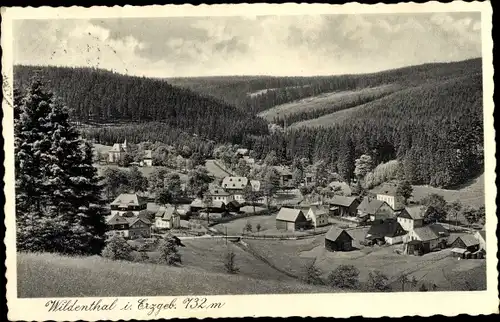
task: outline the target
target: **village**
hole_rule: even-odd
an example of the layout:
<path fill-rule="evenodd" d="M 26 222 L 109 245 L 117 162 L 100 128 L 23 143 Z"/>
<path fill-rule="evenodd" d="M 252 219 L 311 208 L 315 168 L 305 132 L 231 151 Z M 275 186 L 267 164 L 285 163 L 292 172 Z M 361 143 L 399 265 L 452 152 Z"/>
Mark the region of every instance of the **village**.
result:
<path fill-rule="evenodd" d="M 223 160 L 209 160 L 207 164 L 217 164 L 218 172 L 213 173 L 216 178 L 202 195 L 184 198 L 182 202 L 158 204 L 158 199 L 147 193 L 129 191 L 118 195 L 109 203 L 109 214 L 106 220 L 109 236 L 119 235 L 134 243 L 151 241 L 171 234 L 182 241 L 207 243 L 211 240 L 227 240 L 255 253 L 260 259 L 264 248 L 278 241 L 283 245 L 276 246 L 276 252 L 280 252 L 280 247 L 300 241 L 303 245 L 310 242 L 312 257 L 345 260 L 365 266 L 371 263 L 356 259 L 362 254 L 376 258 L 378 256 L 383 266 L 392 265 L 398 256 L 403 260 L 414 257 L 432 262 L 446 258 L 461 260 L 484 260 L 486 253 L 485 232 L 479 224 L 468 225 L 452 220 L 443 220 L 432 212 L 443 211 L 432 206 L 413 201 L 410 193 L 402 196 L 397 182 L 386 182 L 360 196 L 355 194 L 355 185 L 337 181 L 330 183 L 332 193 L 320 196 L 311 193 L 305 196 L 301 193 L 316 180 L 314 173 L 304 173 L 300 181 L 294 179 L 294 172 L 289 166 L 277 164 L 271 167 L 277 176 L 274 180 L 276 186 L 270 187 L 269 182 L 248 176 L 242 176 L 225 167 Z M 126 143 L 116 144 L 109 150 L 107 164 L 119 163 L 126 149 Z M 248 150 L 239 148 L 234 152 L 240 164 L 241 159 L 252 169 L 263 161 L 250 158 Z M 148 149 L 144 154 L 144 159 L 131 166 L 138 166 L 143 170 L 155 167 L 151 159 L 152 152 Z M 274 257 L 272 247 L 265 255 L 272 261 Z"/>

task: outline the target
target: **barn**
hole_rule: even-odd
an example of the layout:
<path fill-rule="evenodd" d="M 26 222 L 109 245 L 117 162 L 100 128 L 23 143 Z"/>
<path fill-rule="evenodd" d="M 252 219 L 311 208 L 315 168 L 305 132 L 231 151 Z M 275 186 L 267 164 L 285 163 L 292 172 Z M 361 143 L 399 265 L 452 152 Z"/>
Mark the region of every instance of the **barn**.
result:
<path fill-rule="evenodd" d="M 353 237 L 345 230 L 335 226 L 333 226 L 327 233 L 325 237 L 325 248 L 330 251 L 349 251 L 353 249 L 352 243 Z"/>
<path fill-rule="evenodd" d="M 457 236 L 450 246 L 453 248 L 463 249 L 472 253 L 475 252 L 480 249 L 480 244 L 478 240 L 472 235 L 468 234 L 462 234 L 464 235 Z"/>
<path fill-rule="evenodd" d="M 334 214 L 340 216 L 356 216 L 357 211 L 357 207 L 358 207 L 360 203 L 357 198 L 353 197 L 337 196 L 333 196 L 333 197 L 325 201 L 325 203 L 329 204 L 332 210 L 334 210 Z"/>
<path fill-rule="evenodd" d="M 309 223 L 307 219 L 302 210 L 298 209 L 290 208 L 286 207 L 282 207 L 279 212 L 276 218 L 276 228 L 282 230 L 294 231 L 307 228 Z"/>

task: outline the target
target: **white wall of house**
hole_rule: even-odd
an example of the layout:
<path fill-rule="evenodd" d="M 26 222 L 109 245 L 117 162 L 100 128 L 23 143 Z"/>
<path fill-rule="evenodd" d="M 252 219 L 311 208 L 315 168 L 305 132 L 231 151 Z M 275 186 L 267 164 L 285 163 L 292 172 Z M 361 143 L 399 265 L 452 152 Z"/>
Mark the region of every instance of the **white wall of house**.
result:
<path fill-rule="evenodd" d="M 227 205 L 230 202 L 234 200 L 234 199 L 233 195 L 225 196 L 219 196 L 215 195 L 214 197 L 213 195 L 213 201 L 221 201 L 225 204 Z"/>
<path fill-rule="evenodd" d="M 394 210 L 395 206 L 395 197 L 391 195 L 379 194 L 377 194 L 377 200 L 384 201 L 391 206 Z"/>
<path fill-rule="evenodd" d="M 400 225 L 401 225 L 404 230 L 409 231 L 413 230 L 413 228 L 415 228 L 414 224 L 414 220 L 412 219 L 400 217 L 398 217 L 397 220 Z"/>
<path fill-rule="evenodd" d="M 316 215 L 312 209 L 310 208 L 307 213 L 306 216 L 307 219 L 311 220 L 312 225 L 315 227 L 319 227 L 324 226 L 328 224 L 328 217 L 326 214 Z"/>
<path fill-rule="evenodd" d="M 392 237 L 387 237 L 387 236 L 384 238 L 386 243 L 390 245 L 398 244 L 403 242 L 403 237 L 404 235 L 400 236 Z"/>
<path fill-rule="evenodd" d="M 245 200 L 242 194 L 236 193 L 234 195 L 234 200 L 238 201 L 239 202 L 244 202 Z"/>

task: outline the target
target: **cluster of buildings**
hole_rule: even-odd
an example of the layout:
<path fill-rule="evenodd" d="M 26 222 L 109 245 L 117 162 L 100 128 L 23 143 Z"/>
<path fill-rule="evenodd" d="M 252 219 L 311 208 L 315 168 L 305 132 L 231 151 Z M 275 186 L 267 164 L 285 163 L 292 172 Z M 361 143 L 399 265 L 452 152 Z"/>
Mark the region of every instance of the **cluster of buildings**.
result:
<path fill-rule="evenodd" d="M 152 229 L 175 229 L 180 227 L 180 218 L 182 211 L 171 206 L 161 206 L 152 217 L 147 209 L 147 199 L 136 194 L 121 194 L 110 204 L 111 214 L 106 218 L 107 232 L 108 235 L 117 235 L 128 239 L 145 238 L 151 237 Z"/>
<path fill-rule="evenodd" d="M 426 223 L 424 220 L 433 209 L 423 205 L 405 206 L 398 197 L 395 189 L 383 189 L 377 193 L 376 198 L 366 197 L 360 202 L 356 197 L 336 196 L 323 201 L 322 204 L 309 207 L 282 207 L 276 218 L 276 229 L 293 231 L 328 225 L 328 216 L 340 216 L 360 226 L 365 226 L 369 227 L 360 244 L 368 246 L 386 244 L 390 245 L 403 244 L 402 252 L 406 254 L 423 254 L 433 251 L 451 247 L 453 253 L 464 258 L 473 257 L 482 257 L 485 253 L 485 238 L 484 231 L 473 234 L 452 234 L 439 223 Z M 348 251 L 353 249 L 352 243 L 354 239 L 348 230 L 333 226 L 325 236 L 325 248 L 332 251 Z"/>
<path fill-rule="evenodd" d="M 126 155 L 129 151 L 129 147 L 126 140 L 122 143 L 117 143 L 113 144 L 112 148 L 108 151 L 107 162 L 109 164 L 117 164 L 123 161 Z M 133 165 L 149 167 L 153 166 L 152 157 L 152 150 L 145 150 L 142 160 L 139 162 L 132 162 Z"/>

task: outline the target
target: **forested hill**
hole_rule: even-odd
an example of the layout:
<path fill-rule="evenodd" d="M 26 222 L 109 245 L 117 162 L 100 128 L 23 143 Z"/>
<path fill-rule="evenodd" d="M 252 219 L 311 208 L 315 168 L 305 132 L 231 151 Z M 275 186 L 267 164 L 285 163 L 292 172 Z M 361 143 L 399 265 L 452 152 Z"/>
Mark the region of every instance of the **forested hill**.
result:
<path fill-rule="evenodd" d="M 482 74 L 478 73 L 473 75 L 467 74 L 457 78 L 401 90 L 368 103 L 334 113 L 312 120 L 296 123 L 289 128 L 285 135 L 270 137 L 261 137 L 253 143 L 252 148 L 263 155 L 273 151 L 283 158 L 294 159 L 306 158 L 315 161 L 324 160 L 346 180 L 353 178 L 354 160 L 363 154 L 369 154 L 376 164 L 396 159 L 403 164 L 404 177 L 414 184 L 427 184 L 440 187 L 452 187 L 465 182 L 483 171 L 483 123 Z"/>
<path fill-rule="evenodd" d="M 173 86 L 162 80 L 128 76 L 101 70 L 88 68 L 46 67 L 30 66 L 15 66 L 14 71 L 15 86 L 20 89 L 24 88 L 35 74 L 72 110 L 72 118 L 76 121 L 102 124 L 132 122 L 140 122 L 159 121 L 169 127 L 219 142 L 240 142 L 246 135 L 261 135 L 268 132 L 266 121 L 219 100 L 209 97 L 205 97 L 188 89 Z"/>
<path fill-rule="evenodd" d="M 406 87 L 418 86 L 423 84 L 455 78 L 467 74 L 482 73 L 481 58 L 477 58 L 458 62 L 446 63 L 432 63 L 368 74 L 331 76 L 305 77 L 286 77 L 248 76 L 176 78 L 167 79 L 171 84 L 191 89 L 196 92 L 214 97 L 256 114 L 266 110 L 274 106 L 325 93 L 340 91 L 353 90 L 389 84 L 400 85 Z"/>

